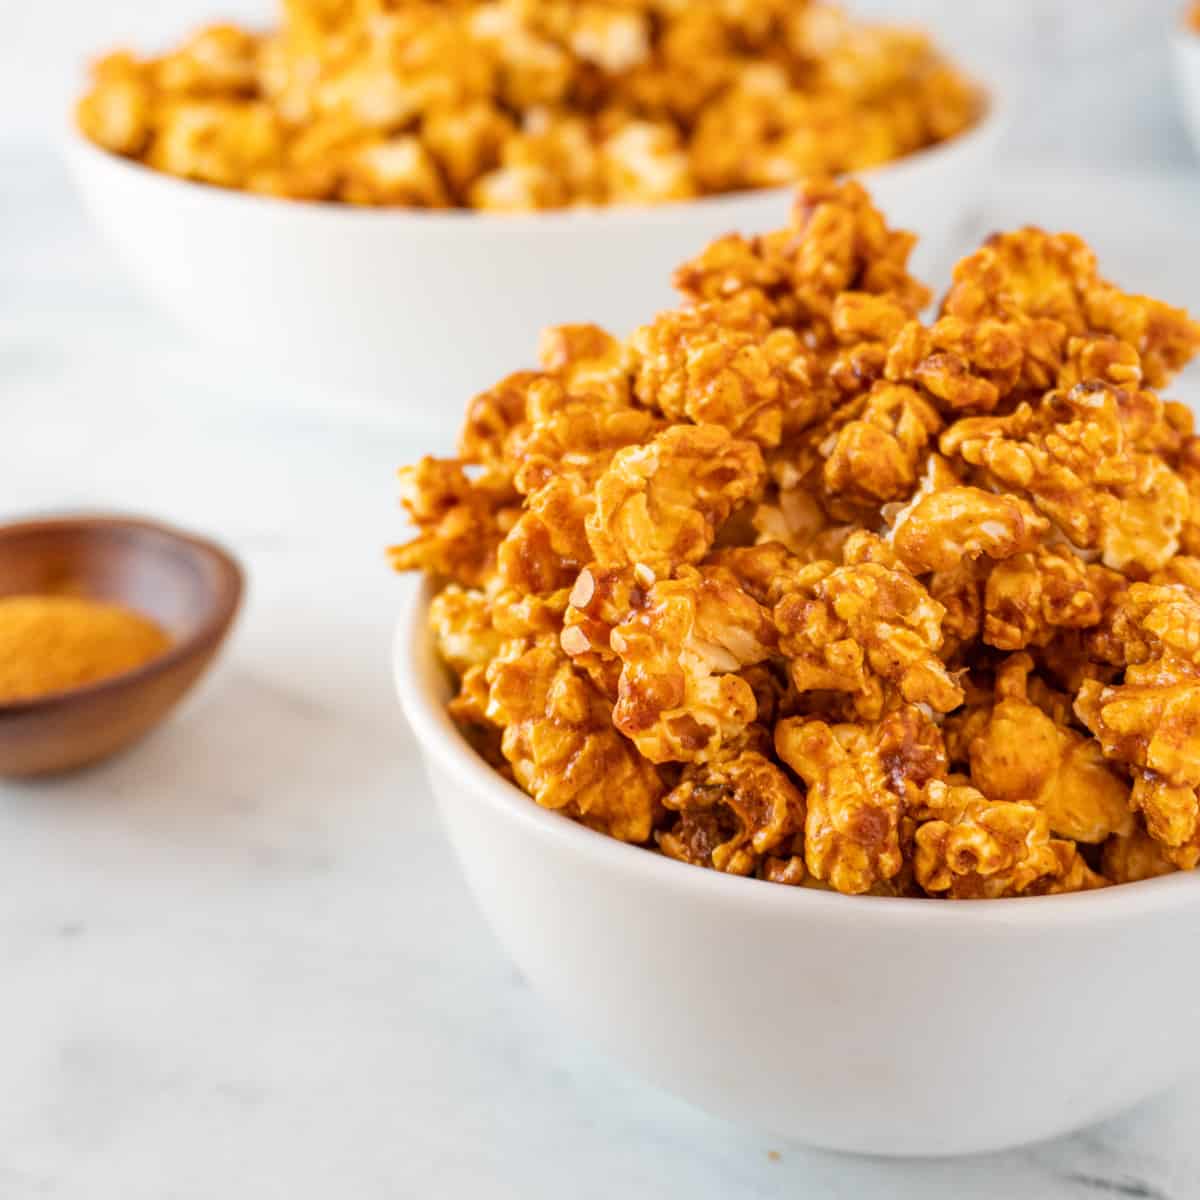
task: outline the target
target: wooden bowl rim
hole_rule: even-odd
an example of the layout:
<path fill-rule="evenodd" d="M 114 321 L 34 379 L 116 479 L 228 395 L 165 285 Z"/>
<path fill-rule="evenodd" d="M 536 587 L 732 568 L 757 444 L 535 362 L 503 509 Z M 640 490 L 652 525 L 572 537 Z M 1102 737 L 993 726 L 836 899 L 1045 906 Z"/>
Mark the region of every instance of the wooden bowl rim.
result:
<path fill-rule="evenodd" d="M 139 667 L 86 684 L 16 701 L 0 701 L 0 718 L 51 711 L 84 700 L 137 687 L 201 651 L 215 650 L 227 635 L 240 608 L 245 588 L 245 572 L 234 556 L 212 540 L 150 518 L 116 513 L 89 513 L 33 517 L 0 524 L 0 542 L 26 534 L 44 532 L 138 530 L 158 534 L 208 560 L 217 568 L 219 584 L 210 597 L 210 604 L 197 629 Z"/>

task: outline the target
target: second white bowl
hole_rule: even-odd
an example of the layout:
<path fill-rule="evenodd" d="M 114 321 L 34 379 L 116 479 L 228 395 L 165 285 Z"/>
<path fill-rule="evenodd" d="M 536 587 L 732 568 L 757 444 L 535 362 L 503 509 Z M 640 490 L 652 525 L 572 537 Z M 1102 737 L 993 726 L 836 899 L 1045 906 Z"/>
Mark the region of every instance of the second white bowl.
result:
<path fill-rule="evenodd" d="M 198 336 L 219 347 L 240 348 L 334 389 L 346 383 L 404 419 L 448 430 L 455 429 L 467 397 L 532 360 L 539 331 L 549 324 L 591 321 L 622 335 L 676 300 L 669 283 L 673 268 L 718 236 L 732 231 L 757 232 L 785 225 L 794 189 L 779 188 L 654 207 L 563 211 L 524 215 L 490 215 L 466 211 L 372 210 L 264 198 L 180 180 L 105 152 L 75 133 L 68 142 L 68 160 L 92 214 L 150 295 Z M 954 139 L 862 175 L 891 224 L 923 233 L 922 261 L 927 263 L 957 226 L 984 179 L 1001 127 L 995 105 L 974 128 Z M 352 400 L 337 392 L 332 407 Z"/>

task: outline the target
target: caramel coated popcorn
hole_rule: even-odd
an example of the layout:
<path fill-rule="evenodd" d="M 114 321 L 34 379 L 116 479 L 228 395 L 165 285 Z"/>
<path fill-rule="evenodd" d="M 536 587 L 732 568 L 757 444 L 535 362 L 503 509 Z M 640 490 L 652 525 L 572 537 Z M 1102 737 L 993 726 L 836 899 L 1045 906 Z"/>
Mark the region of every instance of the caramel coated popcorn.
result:
<path fill-rule="evenodd" d="M 76 114 L 83 133 L 99 146 L 174 176 L 274 196 L 367 205 L 519 211 L 586 205 L 662 203 L 867 168 L 955 136 L 979 119 L 982 96 L 919 32 L 853 22 L 838 9 L 819 0 L 467 0 L 348 0 L 284 0 L 280 25 L 265 33 L 220 24 L 201 30 L 166 55 L 142 59 L 122 50 L 98 60 Z"/>
<path fill-rule="evenodd" d="M 1082 241 L 1033 229 L 997 236 L 959 264 L 936 320 L 918 318 L 929 293 L 906 269 L 913 238 L 890 229 L 859 184 L 812 183 L 800 192 L 789 229 L 750 238 L 723 237 L 675 274 L 685 301 L 620 342 L 592 326 L 564 326 L 543 336 L 540 369 L 517 373 L 471 401 L 457 460 L 426 460 L 402 472 L 402 496 L 418 535 L 393 553 L 398 567 L 424 569 L 438 585 L 430 616 L 437 647 L 460 688 L 450 710 L 480 754 L 542 803 L 606 833 L 696 866 L 785 884 L 857 894 L 968 899 L 1058 894 L 1147 879 L 1200 865 L 1200 499 L 1200 452 L 1187 409 L 1157 393 L 1200 347 L 1200 326 L 1181 311 L 1105 282 Z"/>

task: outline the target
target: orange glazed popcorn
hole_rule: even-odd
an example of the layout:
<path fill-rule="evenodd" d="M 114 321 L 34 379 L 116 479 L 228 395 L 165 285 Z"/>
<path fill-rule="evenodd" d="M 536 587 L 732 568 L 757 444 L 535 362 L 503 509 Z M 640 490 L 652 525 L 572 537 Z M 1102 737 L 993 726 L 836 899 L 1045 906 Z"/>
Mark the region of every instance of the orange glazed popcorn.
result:
<path fill-rule="evenodd" d="M 841 173 L 880 164 L 956 136 L 982 115 L 982 94 L 918 32 L 853 22 L 836 7 L 814 0 L 478 0 L 283 0 L 280 26 L 264 33 L 220 24 L 201 30 L 166 55 L 142 59 L 122 50 L 98 59 L 76 117 L 84 135 L 105 149 L 181 178 L 268 195 L 362 205 L 519 211 L 608 204 L 651 204 L 788 183 L 808 175 Z"/>
<path fill-rule="evenodd" d="M 1200 865 L 1200 500 L 1200 452 L 1188 411 L 1157 392 L 1200 347 L 1200 326 L 1181 311 L 1109 284 L 1079 239 L 1030 229 L 997 236 L 959 264 L 936 320 L 918 317 L 930 293 L 906 269 L 913 238 L 890 229 L 859 184 L 818 182 L 801 189 L 787 230 L 718 240 L 675 274 L 684 301 L 620 341 L 589 325 L 562 326 L 543 335 L 539 369 L 518 372 L 470 402 L 457 460 L 426 459 L 402 472 L 402 499 L 418 532 L 393 558 L 432 577 L 431 633 L 458 689 L 449 709 L 478 753 L 540 803 L 609 835 L 695 866 L 771 882 L 868 896 L 979 899 L 1059 894 L 1142 880 Z"/>

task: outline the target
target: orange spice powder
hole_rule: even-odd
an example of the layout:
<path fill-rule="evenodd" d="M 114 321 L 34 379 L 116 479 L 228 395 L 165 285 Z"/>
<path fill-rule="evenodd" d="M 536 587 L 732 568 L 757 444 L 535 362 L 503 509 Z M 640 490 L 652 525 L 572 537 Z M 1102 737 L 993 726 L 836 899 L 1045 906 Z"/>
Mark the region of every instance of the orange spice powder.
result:
<path fill-rule="evenodd" d="M 25 700 L 93 683 L 135 669 L 166 651 L 171 640 L 154 621 L 120 606 L 73 596 L 18 595 L 0 598 L 0 703 Z"/>

